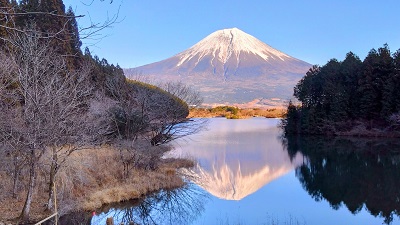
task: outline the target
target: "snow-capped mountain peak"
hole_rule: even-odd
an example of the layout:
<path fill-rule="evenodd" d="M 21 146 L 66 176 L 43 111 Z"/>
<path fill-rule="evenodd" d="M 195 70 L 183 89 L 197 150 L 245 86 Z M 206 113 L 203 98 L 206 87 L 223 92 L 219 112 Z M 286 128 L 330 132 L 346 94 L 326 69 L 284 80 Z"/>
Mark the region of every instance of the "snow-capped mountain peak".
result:
<path fill-rule="evenodd" d="M 176 66 L 181 65 L 195 57 L 197 58 L 198 62 L 206 56 L 212 55 L 213 57 L 211 61 L 217 60 L 225 64 L 231 57 L 234 57 L 236 61 L 240 62 L 240 54 L 242 53 L 253 54 L 260 57 L 266 61 L 272 58 L 276 60 L 278 59 L 283 61 L 291 57 L 273 48 L 254 37 L 244 32 L 237 28 L 227 29 L 219 30 L 211 34 L 187 50 L 177 55 L 180 59 Z"/>
<path fill-rule="evenodd" d="M 285 100 L 291 98 L 293 91 L 293 87 L 298 82 L 311 66 L 306 62 L 299 60 L 273 48 L 254 37 L 236 28 L 215 31 L 196 44 L 184 51 L 164 60 L 135 68 L 125 70 L 125 74 L 129 77 L 134 78 L 138 72 L 158 82 L 180 81 L 190 85 L 199 90 L 203 96 L 206 104 L 225 104 L 246 103 L 260 102 L 256 104 L 274 106 L 284 104 Z"/>

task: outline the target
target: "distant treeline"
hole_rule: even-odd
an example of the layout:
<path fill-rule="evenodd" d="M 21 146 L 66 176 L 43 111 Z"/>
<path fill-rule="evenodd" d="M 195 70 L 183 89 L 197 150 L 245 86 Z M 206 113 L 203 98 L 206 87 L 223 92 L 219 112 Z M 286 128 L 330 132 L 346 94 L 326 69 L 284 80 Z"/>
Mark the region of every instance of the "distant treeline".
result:
<path fill-rule="evenodd" d="M 369 52 L 366 58 L 362 61 L 350 51 L 342 62 L 333 59 L 323 66 L 313 66 L 294 88 L 294 96 L 301 102 L 300 106 L 290 102 L 287 110 L 287 114 L 282 124 L 286 134 L 321 134 L 344 135 L 354 135 L 395 136 L 400 129 L 400 49 L 392 54 L 387 44 L 377 50 L 373 49 Z"/>

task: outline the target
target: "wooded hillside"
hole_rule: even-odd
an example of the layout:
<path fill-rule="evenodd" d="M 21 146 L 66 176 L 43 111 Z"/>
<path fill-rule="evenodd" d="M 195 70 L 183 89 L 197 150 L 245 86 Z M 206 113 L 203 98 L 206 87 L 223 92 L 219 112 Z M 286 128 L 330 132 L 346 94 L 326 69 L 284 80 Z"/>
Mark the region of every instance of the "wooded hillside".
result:
<path fill-rule="evenodd" d="M 196 121 L 188 120 L 189 108 L 185 100 L 200 101 L 198 94 L 182 84 L 167 84 L 166 90 L 138 81 L 131 81 L 126 79 L 121 68 L 91 54 L 87 47 L 82 53 L 78 25 L 73 11 L 70 7 L 66 12 L 62 0 L 28 0 L 16 1 L 0 0 L 0 155 L 7 156 L 0 159 L 1 164 L 6 166 L 0 169 L 2 191 L 0 195 L 1 202 L 12 201 L 22 195 L 24 203 L 19 219 L 25 222 L 29 221 L 31 210 L 38 188 L 37 183 L 47 183 L 48 200 L 46 206 L 47 210 L 53 210 L 54 189 L 58 175 L 68 163 L 68 159 L 74 152 L 107 145 L 115 150 L 114 154 L 119 155 L 116 159 L 123 169 L 121 180 L 130 176 L 130 168 L 144 168 L 155 171 L 163 152 L 154 152 L 146 150 L 197 131 Z M 147 160 L 137 162 L 138 155 L 146 155 Z"/>
<path fill-rule="evenodd" d="M 323 66 L 313 66 L 299 82 L 294 89 L 294 96 L 302 103 L 297 106 L 291 102 L 288 107 L 287 116 L 283 123 L 286 134 L 321 134 L 344 135 L 370 135 L 379 136 L 396 135 L 400 128 L 400 49 L 392 54 L 387 44 L 377 50 L 372 49 L 363 61 L 351 52 L 348 53 L 343 61 L 333 59 Z"/>

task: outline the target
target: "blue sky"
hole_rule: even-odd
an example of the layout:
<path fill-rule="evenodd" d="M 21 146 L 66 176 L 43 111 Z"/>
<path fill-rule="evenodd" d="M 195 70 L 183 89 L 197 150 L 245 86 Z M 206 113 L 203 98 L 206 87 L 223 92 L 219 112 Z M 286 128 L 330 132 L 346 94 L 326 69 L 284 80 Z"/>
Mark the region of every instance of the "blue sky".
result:
<path fill-rule="evenodd" d="M 338 0 L 334 1 L 318 0 L 256 0 L 252 1 L 224 0 L 171 0 L 167 1 L 153 0 L 114 0 L 111 5 L 109 0 L 95 0 L 91 5 L 87 6 L 93 0 L 64 0 L 65 7 L 72 6 L 77 15 L 87 15 L 77 21 L 82 27 L 86 26 L 90 20 L 101 23 L 107 19 L 107 15 L 111 16 L 118 13 L 120 21 L 110 28 L 102 31 L 103 38 L 99 40 L 83 40 L 84 45 L 88 45 L 94 54 L 124 68 L 131 68 L 162 60 L 178 53 L 190 47 L 211 33 L 217 30 L 236 27 L 247 33 L 252 35 L 271 46 L 292 56 L 310 63 L 323 65 L 331 58 L 343 60 L 347 52 L 352 51 L 363 60 L 371 48 L 378 48 L 387 43 L 393 52 L 400 48 L 400 1 L 396 0 L 375 1 L 371 0 Z"/>

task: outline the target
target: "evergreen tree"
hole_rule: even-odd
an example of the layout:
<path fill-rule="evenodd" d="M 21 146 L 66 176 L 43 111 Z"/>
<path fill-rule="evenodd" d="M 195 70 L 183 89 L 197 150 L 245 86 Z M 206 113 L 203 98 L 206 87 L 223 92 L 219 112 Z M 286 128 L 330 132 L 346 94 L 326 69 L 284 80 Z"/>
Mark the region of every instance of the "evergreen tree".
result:
<path fill-rule="evenodd" d="M 36 14 L 30 14 L 29 13 L 30 12 L 39 12 L 39 1 L 37 0 L 21 0 L 18 5 L 17 11 L 23 13 L 27 13 L 29 14 L 18 16 L 16 19 L 16 25 L 19 27 L 24 27 L 29 23 L 35 22 L 40 24 L 41 21 L 37 21 L 38 15 Z"/>
<path fill-rule="evenodd" d="M 67 24 L 67 33 L 68 37 L 66 37 L 67 39 L 67 44 L 69 44 L 68 49 L 70 49 L 70 52 L 71 56 L 69 56 L 68 61 L 68 67 L 71 68 L 77 68 L 79 67 L 79 63 L 82 56 L 81 47 L 82 43 L 79 36 L 79 30 L 75 15 L 72 9 L 72 7 L 69 7 L 66 13 L 67 19 L 68 19 Z"/>
<path fill-rule="evenodd" d="M 355 55 L 351 52 L 348 53 L 344 61 L 340 62 L 335 59 L 328 61 L 328 63 L 321 67 L 315 66 L 309 70 L 294 88 L 294 96 L 303 103 L 300 108 L 296 108 L 296 112 L 300 119 L 296 120 L 287 119 L 287 131 L 296 130 L 291 128 L 295 125 L 300 128 L 298 133 L 315 134 L 321 134 L 336 133 L 351 128 L 352 121 L 357 120 L 362 122 L 369 121 L 368 128 L 379 126 L 381 128 L 389 126 L 391 116 L 399 114 L 400 106 L 400 50 L 392 55 L 387 44 L 377 50 L 372 49 L 363 62 Z M 349 120 L 349 127 L 342 123 Z M 289 107 L 293 115 L 294 110 L 293 106 Z M 295 120 L 295 124 L 289 124 Z"/>
<path fill-rule="evenodd" d="M 378 67 L 377 72 L 380 76 L 382 97 L 381 101 L 382 107 L 381 113 L 381 117 L 386 118 L 396 111 L 396 102 L 395 95 L 397 83 L 393 83 L 397 81 L 394 77 L 395 73 L 394 61 L 392 57 L 389 49 L 387 45 L 384 45 L 384 48 L 380 48 L 379 51 L 380 58 Z"/>
<path fill-rule="evenodd" d="M 358 109 L 360 104 L 359 100 L 360 98 L 359 92 L 357 92 L 358 82 L 360 78 L 361 74 L 362 66 L 362 61 L 353 52 L 348 52 L 345 59 L 341 64 L 340 73 L 343 77 L 344 92 L 344 96 L 346 104 L 345 109 L 348 116 L 353 119 L 357 117 L 359 113 Z"/>
<path fill-rule="evenodd" d="M 324 112 L 323 113 L 326 117 L 332 120 L 339 120 L 343 119 L 346 115 L 344 108 L 344 94 L 343 79 L 339 72 L 340 68 L 340 63 L 336 59 L 332 59 L 325 65 L 321 69 L 320 75 L 321 77 L 321 84 L 323 91 L 322 90 L 321 101 L 320 106 Z"/>
<path fill-rule="evenodd" d="M 38 7 L 41 12 L 46 12 L 52 14 L 54 14 L 52 15 L 41 15 L 40 18 L 40 28 L 41 28 L 43 32 L 49 32 L 49 35 L 53 35 L 59 32 L 64 26 L 66 22 L 66 18 L 62 17 L 65 15 L 65 7 L 62 1 L 63 0 L 41 0 L 39 1 L 39 5 Z M 66 38 L 62 36 L 64 35 L 60 35 L 60 38 Z M 59 15 L 60 16 L 54 16 L 53 17 L 53 15 Z"/>
<path fill-rule="evenodd" d="M 302 103 L 302 107 L 308 108 L 314 105 L 318 102 L 316 98 L 318 94 L 318 92 L 320 88 L 315 85 L 315 81 L 317 78 L 320 71 L 320 67 L 316 65 L 314 65 L 299 82 L 294 88 L 294 96 Z"/>
<path fill-rule="evenodd" d="M 393 66 L 394 64 L 393 74 L 391 78 L 388 82 L 392 83 L 393 87 L 392 97 L 394 106 L 393 111 L 395 113 L 399 113 L 400 111 L 400 49 L 393 54 Z"/>
<path fill-rule="evenodd" d="M 393 64 L 393 60 L 391 56 L 390 51 L 387 45 L 378 49 L 378 51 L 372 49 L 363 63 L 363 75 L 360 81 L 360 94 L 362 94 L 360 105 L 362 115 L 367 119 L 376 119 L 387 116 L 392 111 L 391 94 L 393 89 L 388 82 L 394 70 Z"/>
<path fill-rule="evenodd" d="M 288 106 L 286 116 L 284 120 L 282 120 L 282 127 L 284 128 L 284 132 L 287 134 L 296 134 L 300 133 L 300 120 L 299 111 L 297 107 L 290 101 Z"/>
<path fill-rule="evenodd" d="M 82 54 L 80 48 L 81 44 L 77 22 L 72 8 L 68 8 L 68 12 L 65 12 L 65 7 L 62 0 L 21 0 L 19 8 L 21 12 L 44 12 L 40 14 L 29 14 L 21 17 L 18 22 L 19 26 L 23 27 L 29 24 L 34 23 L 41 32 L 43 37 L 52 39 L 51 44 L 56 48 L 57 52 L 67 57 L 67 65 L 68 69 L 75 69 L 79 67 L 79 62 L 81 59 Z"/>
<path fill-rule="evenodd" d="M 378 117 L 382 108 L 381 101 L 381 97 L 378 88 L 380 87 L 379 83 L 380 83 L 379 79 L 376 75 L 375 70 L 377 69 L 379 58 L 378 52 L 374 49 L 372 49 L 367 56 L 363 63 L 363 71 L 361 79 L 360 79 L 358 92 L 361 97 L 360 100 L 360 112 L 362 117 L 369 120 Z"/>
<path fill-rule="evenodd" d="M 66 15 L 68 18 L 68 32 L 70 37 L 70 41 L 69 42 L 71 46 L 73 53 L 77 54 L 77 53 L 81 54 L 81 49 L 82 43 L 79 37 L 79 33 L 78 24 L 76 20 L 76 17 L 72 9 L 72 7 L 69 7 L 66 13 Z"/>
<path fill-rule="evenodd" d="M 3 40 L 8 38 L 8 33 L 6 28 L 4 27 L 8 27 L 12 25 L 12 23 L 9 23 L 12 21 L 12 17 L 9 15 L 4 14 L 0 14 L 0 51 L 5 46 L 6 42 L 7 41 Z M 10 2 L 7 0 L 0 0 L 0 12 L 5 12 L 3 13 L 12 12 L 12 8 Z"/>

